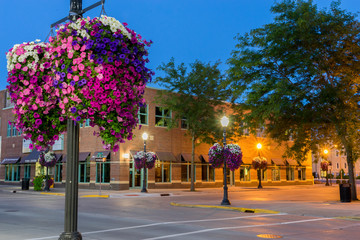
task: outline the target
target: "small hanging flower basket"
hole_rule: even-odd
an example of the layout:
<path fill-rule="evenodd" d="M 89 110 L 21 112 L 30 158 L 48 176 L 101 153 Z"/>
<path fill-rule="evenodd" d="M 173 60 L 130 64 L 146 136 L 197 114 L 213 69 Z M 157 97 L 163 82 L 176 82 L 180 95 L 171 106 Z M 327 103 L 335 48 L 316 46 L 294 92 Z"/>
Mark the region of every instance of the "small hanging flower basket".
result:
<path fill-rule="evenodd" d="M 252 162 L 252 165 L 255 170 L 262 170 L 267 169 L 267 159 L 264 157 L 255 157 Z"/>
<path fill-rule="evenodd" d="M 38 160 L 41 166 L 47 167 L 51 167 L 55 166 L 56 162 L 57 161 L 56 156 L 54 152 L 49 151 L 45 153 L 43 152 L 40 153 L 39 158 Z"/>
<path fill-rule="evenodd" d="M 154 167 L 155 163 L 156 157 L 155 153 L 151 152 L 148 152 L 140 151 L 136 153 L 134 157 L 135 167 L 137 169 L 141 169 L 145 167 L 146 168 L 151 169 Z"/>
<path fill-rule="evenodd" d="M 329 163 L 329 161 L 323 160 L 323 162 L 322 160 L 320 164 L 322 171 L 328 171 Z"/>
<path fill-rule="evenodd" d="M 231 171 L 238 169 L 243 162 L 242 161 L 242 153 L 241 149 L 238 145 L 234 144 L 229 144 L 224 147 L 226 148 L 223 148 L 220 144 L 216 143 L 210 148 L 208 155 L 209 155 L 209 163 L 210 163 L 212 167 L 217 168 L 223 167 L 224 160 L 226 161 L 227 165 Z"/>

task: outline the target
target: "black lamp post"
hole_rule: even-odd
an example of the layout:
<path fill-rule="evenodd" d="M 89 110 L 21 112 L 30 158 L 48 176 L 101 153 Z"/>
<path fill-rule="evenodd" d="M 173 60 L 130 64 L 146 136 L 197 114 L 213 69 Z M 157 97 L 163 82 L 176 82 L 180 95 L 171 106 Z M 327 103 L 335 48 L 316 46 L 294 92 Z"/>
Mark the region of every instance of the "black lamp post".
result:
<path fill-rule="evenodd" d="M 146 184 L 146 163 L 145 161 L 143 168 L 143 184 L 141 192 L 147 193 Z M 144 141 L 144 152 L 146 155 L 146 140 L 148 139 L 148 135 L 145 131 L 142 135 L 142 137 Z"/>
<path fill-rule="evenodd" d="M 258 179 L 259 182 L 258 187 L 260 189 L 262 188 L 261 181 L 261 170 L 260 167 L 257 171 Z M 260 143 L 258 143 L 257 146 L 258 151 L 258 155 L 260 159 L 261 162 L 260 149 L 262 148 L 262 144 Z"/>
<path fill-rule="evenodd" d="M 228 195 L 227 178 L 226 160 L 224 157 L 224 166 L 223 170 L 224 174 L 224 186 L 223 188 L 224 192 L 223 199 L 221 203 L 221 205 L 231 205 L 230 201 L 228 199 Z M 228 126 L 229 120 L 225 115 L 221 120 L 221 124 L 223 127 L 223 147 L 225 151 L 226 141 L 226 127 Z"/>

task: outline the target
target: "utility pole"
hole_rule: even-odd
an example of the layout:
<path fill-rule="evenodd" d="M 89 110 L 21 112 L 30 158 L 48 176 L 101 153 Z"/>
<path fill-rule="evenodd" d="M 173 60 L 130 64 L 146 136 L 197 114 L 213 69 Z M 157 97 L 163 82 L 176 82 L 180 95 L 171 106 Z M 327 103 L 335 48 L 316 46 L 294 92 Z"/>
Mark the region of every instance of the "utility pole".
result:
<path fill-rule="evenodd" d="M 76 124 L 73 120 L 69 119 L 67 121 L 67 152 L 66 175 L 65 203 L 64 232 L 60 235 L 59 240 L 82 240 L 82 234 L 77 230 L 78 216 L 78 179 L 79 157 L 79 124 Z M 94 4 L 83 10 L 82 7 L 82 0 L 70 0 L 70 7 L 69 16 L 66 17 L 52 24 L 51 23 L 51 28 L 67 20 L 75 21 L 79 18 L 82 18 L 82 14 L 89 10 L 102 4 L 104 4 L 105 0 L 102 0 Z"/>

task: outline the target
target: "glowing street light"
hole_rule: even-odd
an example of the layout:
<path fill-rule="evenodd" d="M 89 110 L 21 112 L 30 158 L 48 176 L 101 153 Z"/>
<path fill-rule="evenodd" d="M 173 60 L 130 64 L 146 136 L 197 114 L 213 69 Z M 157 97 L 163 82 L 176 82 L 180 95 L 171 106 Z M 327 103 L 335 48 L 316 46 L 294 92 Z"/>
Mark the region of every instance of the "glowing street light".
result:
<path fill-rule="evenodd" d="M 224 166 L 223 170 L 224 174 L 223 185 L 224 185 L 223 190 L 224 188 L 224 192 L 223 201 L 222 199 L 221 205 L 231 205 L 230 201 L 228 199 L 228 191 L 226 175 L 227 177 L 226 165 L 226 161 L 224 157 Z M 223 127 L 223 147 L 225 150 L 226 142 L 226 127 L 227 127 L 229 123 L 229 119 L 225 116 L 224 115 L 221 119 L 221 124 Z"/>

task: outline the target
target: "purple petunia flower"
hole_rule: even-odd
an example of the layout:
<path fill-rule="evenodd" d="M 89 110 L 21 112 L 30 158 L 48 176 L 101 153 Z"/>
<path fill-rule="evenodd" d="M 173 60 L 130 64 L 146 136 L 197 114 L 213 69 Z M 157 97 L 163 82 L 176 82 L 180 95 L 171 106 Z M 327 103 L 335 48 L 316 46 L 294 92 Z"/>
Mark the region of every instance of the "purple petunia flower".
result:
<path fill-rule="evenodd" d="M 127 64 L 131 61 L 127 58 L 125 60 L 126 65 Z"/>
<path fill-rule="evenodd" d="M 78 121 L 82 120 L 81 119 L 80 115 L 79 117 L 78 115 L 75 120 Z"/>
<path fill-rule="evenodd" d="M 71 86 L 75 86 L 76 82 L 75 84 L 75 81 L 71 81 L 70 84 Z"/>
<path fill-rule="evenodd" d="M 65 64 L 62 64 L 61 67 L 61 69 L 65 69 Z"/>
<path fill-rule="evenodd" d="M 113 62 L 113 58 L 112 57 L 108 57 L 108 62 Z"/>
<path fill-rule="evenodd" d="M 77 35 L 77 31 L 75 30 L 73 30 L 71 34 L 72 36 L 76 36 Z"/>
<path fill-rule="evenodd" d="M 101 57 L 96 60 L 98 64 L 102 64 L 104 61 Z"/>
<path fill-rule="evenodd" d="M 122 59 L 126 58 L 125 57 L 125 54 L 121 54 L 120 57 Z"/>
<path fill-rule="evenodd" d="M 35 125 L 41 125 L 42 124 L 42 120 L 38 118 L 38 119 L 35 120 Z"/>
<path fill-rule="evenodd" d="M 66 76 L 65 72 L 61 72 L 61 77 L 65 78 L 64 77 Z"/>
<path fill-rule="evenodd" d="M 63 88 L 63 84 L 61 82 L 59 85 L 60 90 L 61 89 Z"/>
<path fill-rule="evenodd" d="M 95 58 L 95 54 L 91 54 L 90 59 L 94 59 Z"/>
<path fill-rule="evenodd" d="M 106 50 L 102 50 L 101 53 L 102 55 L 106 55 L 107 53 L 107 51 Z"/>
<path fill-rule="evenodd" d="M 76 107 L 72 107 L 71 110 L 72 113 L 76 113 L 77 110 Z"/>

